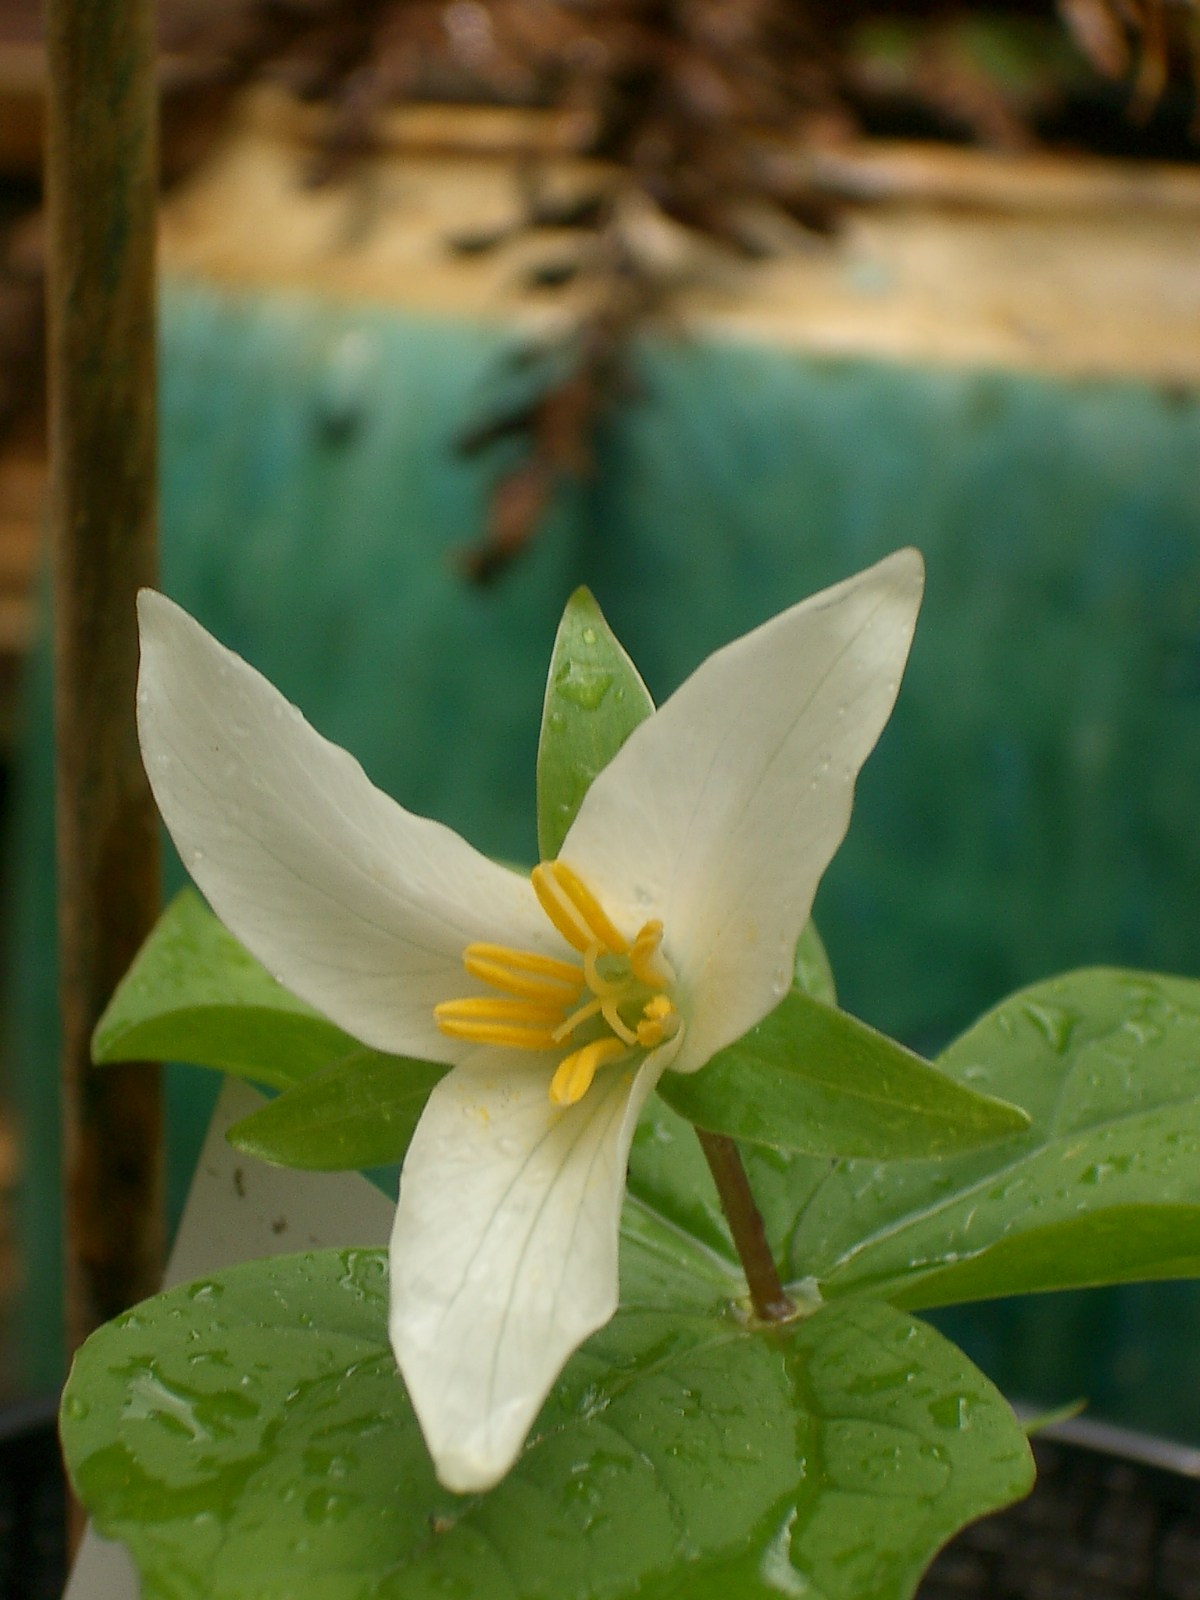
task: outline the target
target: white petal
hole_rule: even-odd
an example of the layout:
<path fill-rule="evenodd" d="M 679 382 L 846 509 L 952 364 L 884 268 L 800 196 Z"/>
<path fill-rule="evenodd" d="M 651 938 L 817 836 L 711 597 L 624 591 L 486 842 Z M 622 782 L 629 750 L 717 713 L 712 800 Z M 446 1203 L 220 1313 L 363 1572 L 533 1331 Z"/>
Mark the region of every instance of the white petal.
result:
<path fill-rule="evenodd" d="M 549 1072 L 526 1055 L 490 1050 L 452 1072 L 434 1089 L 405 1158 L 391 1252 L 391 1341 L 441 1483 L 458 1493 L 484 1490 L 498 1481 L 512 1464 L 553 1381 L 572 1352 L 614 1313 L 618 1298 L 618 1234 L 629 1147 L 638 1114 L 666 1062 L 665 1052 L 601 1071 L 582 1101 L 562 1111 L 548 1102 Z"/>
<path fill-rule="evenodd" d="M 790 986 L 794 945 L 809 914 L 819 880 L 847 830 L 857 774 L 889 717 L 909 650 L 923 588 L 923 561 L 910 548 L 797 605 L 710 657 L 650 719 L 640 725 L 588 792 L 560 855 L 595 888 L 626 931 L 657 915 L 665 925 L 664 949 L 677 970 L 688 1029 L 675 1069 L 693 1071 L 763 1017 Z"/>
<path fill-rule="evenodd" d="M 356 1037 L 377 1048 L 444 1061 L 459 1061 L 472 1049 L 438 1033 L 431 1011 L 435 1003 L 480 990 L 463 972 L 462 952 L 474 939 L 569 955 L 547 922 L 526 879 L 487 860 L 448 828 L 408 813 L 372 785 L 352 756 L 321 737 L 268 682 L 162 595 L 144 590 L 138 599 L 142 654 L 138 694 L 138 731 L 151 788 L 182 859 L 217 914 L 280 981 Z"/>

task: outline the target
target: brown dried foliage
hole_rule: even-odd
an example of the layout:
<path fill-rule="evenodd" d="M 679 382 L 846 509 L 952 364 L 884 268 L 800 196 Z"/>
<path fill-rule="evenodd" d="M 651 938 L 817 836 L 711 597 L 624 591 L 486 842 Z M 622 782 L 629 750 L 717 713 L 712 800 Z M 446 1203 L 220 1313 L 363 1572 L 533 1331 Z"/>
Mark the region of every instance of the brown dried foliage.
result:
<path fill-rule="evenodd" d="M 536 170 L 530 173 L 527 225 L 576 228 L 582 244 L 570 261 L 549 262 L 534 280 L 552 289 L 574 278 L 581 309 L 539 398 L 492 420 L 461 443 L 470 452 L 506 437 L 524 440 L 525 458 L 495 483 L 484 539 L 464 556 L 463 569 L 478 584 L 494 580 L 529 541 L 559 485 L 592 471 L 592 439 L 605 410 L 617 398 L 631 332 L 664 307 L 671 275 L 632 242 L 627 224 L 629 195 L 707 239 L 746 256 L 763 251 L 763 233 L 748 223 L 756 207 L 773 209 L 809 229 L 828 231 L 836 224 L 835 201 L 803 177 L 803 165 L 783 153 L 849 133 L 873 86 L 856 65 L 850 43 L 857 22 L 883 12 L 922 21 L 927 29 L 907 88 L 949 126 L 995 148 L 1019 148 L 1032 142 L 1028 106 L 985 72 L 956 44 L 953 27 L 970 9 L 951 0 L 175 0 L 168 14 L 173 38 L 220 61 L 230 81 L 265 71 L 302 96 L 327 101 L 335 112 L 316 178 L 328 177 L 370 146 L 377 113 L 386 105 L 415 98 L 548 105 L 576 115 L 584 152 L 612 163 L 613 183 L 554 206 L 540 196 Z M 1083 55 L 1100 75 L 1132 82 L 1131 115 L 1148 118 L 1171 75 L 1193 74 L 1200 59 L 1200 0 L 1057 0 L 1056 12 Z M 1013 10 L 1050 15 L 1056 0 L 1009 0 Z M 460 241 L 460 248 L 488 249 L 498 238 Z"/>

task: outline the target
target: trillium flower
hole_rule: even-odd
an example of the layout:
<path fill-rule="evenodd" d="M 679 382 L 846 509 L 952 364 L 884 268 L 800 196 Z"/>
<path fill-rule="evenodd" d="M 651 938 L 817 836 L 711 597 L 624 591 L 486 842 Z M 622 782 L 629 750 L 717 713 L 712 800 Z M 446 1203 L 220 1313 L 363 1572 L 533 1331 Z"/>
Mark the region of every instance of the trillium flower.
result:
<path fill-rule="evenodd" d="M 640 1111 L 663 1070 L 692 1073 L 762 1019 L 791 986 L 793 953 L 823 871 L 847 829 L 855 778 L 891 712 L 912 636 L 924 578 L 920 555 L 907 549 L 780 615 L 712 656 L 636 730 L 589 788 L 558 857 L 526 876 L 490 861 L 442 824 L 410 814 L 373 786 L 353 757 L 322 738 L 268 682 L 162 595 L 142 592 L 138 722 L 146 767 L 159 807 L 185 864 L 220 918 L 281 982 L 371 1048 L 451 1065 L 431 1095 L 405 1159 L 391 1248 L 391 1341 L 441 1482 L 457 1492 L 487 1489 L 508 1470 L 562 1364 L 617 1309 L 619 1224 L 629 1146 Z"/>

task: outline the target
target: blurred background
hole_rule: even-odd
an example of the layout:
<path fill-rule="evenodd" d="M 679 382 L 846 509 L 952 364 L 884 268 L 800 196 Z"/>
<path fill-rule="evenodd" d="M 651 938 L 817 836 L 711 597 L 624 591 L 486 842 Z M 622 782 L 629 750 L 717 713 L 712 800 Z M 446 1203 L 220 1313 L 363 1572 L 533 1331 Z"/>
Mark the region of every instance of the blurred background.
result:
<path fill-rule="evenodd" d="M 863 777 L 851 830 L 816 907 L 846 1008 L 930 1053 L 1018 984 L 1098 961 L 1200 975 L 1200 10 L 1189 0 L 1041 0 L 991 5 L 850 0 L 162 0 L 162 562 L 164 587 L 273 680 L 403 804 L 451 823 L 482 849 L 517 861 L 535 857 L 533 771 L 546 661 L 565 597 L 588 582 L 659 699 L 711 650 L 786 605 L 909 542 L 926 554 L 929 595 L 896 715 Z M 0 1401 L 52 1392 L 62 1377 L 50 681 L 39 567 L 45 459 L 40 182 L 43 63 L 34 4 L 0 0 L 0 802 L 4 821 L 0 1120 Z M 1050 1404 L 1088 1394 L 1095 1414 L 1200 1444 L 1200 1288 L 1159 1285 L 949 1311 L 936 1318 L 1012 1396 Z M 178 1216 L 217 1084 L 178 1066 L 168 1080 L 172 1217 Z"/>

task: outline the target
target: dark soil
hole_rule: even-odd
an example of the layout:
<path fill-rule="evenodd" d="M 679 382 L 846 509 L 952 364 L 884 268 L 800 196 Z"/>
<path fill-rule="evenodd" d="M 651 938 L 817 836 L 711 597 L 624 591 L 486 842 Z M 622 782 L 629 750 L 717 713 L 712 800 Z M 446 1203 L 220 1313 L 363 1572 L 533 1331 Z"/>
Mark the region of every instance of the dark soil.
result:
<path fill-rule="evenodd" d="M 58 1600 L 64 1586 L 66 1573 L 64 1480 L 54 1420 L 56 1407 L 52 1399 L 26 1402 L 0 1414 L 0 1600 Z"/>
<path fill-rule="evenodd" d="M 1034 1441 L 1039 1480 L 1027 1501 L 966 1528 L 937 1558 L 918 1591 L 919 1600 L 1200 1600 L 1200 1482 L 1153 1468 L 1128 1463 L 1071 1445 Z"/>

